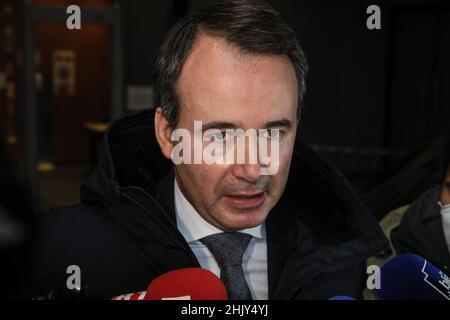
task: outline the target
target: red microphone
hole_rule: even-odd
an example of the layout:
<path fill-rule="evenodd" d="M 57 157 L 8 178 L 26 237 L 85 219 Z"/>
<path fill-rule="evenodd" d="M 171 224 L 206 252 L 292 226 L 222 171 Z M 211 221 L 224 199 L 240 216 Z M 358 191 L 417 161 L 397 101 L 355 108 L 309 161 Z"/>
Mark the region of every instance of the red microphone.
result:
<path fill-rule="evenodd" d="M 145 297 L 147 292 L 146 291 L 142 291 L 142 292 L 133 293 L 120 295 L 113 298 L 110 300 L 144 300 Z"/>
<path fill-rule="evenodd" d="M 120 295 L 111 299 L 113 300 L 228 300 L 227 290 L 221 280 L 213 273 L 207 270 L 199 268 L 185 268 L 168 272 L 161 275 L 153 280 L 145 291 Z"/>
<path fill-rule="evenodd" d="M 199 268 L 184 268 L 165 273 L 154 279 L 147 288 L 147 293 L 144 300 L 227 300 L 228 298 L 227 290 L 221 280 L 213 273 L 207 270 Z"/>

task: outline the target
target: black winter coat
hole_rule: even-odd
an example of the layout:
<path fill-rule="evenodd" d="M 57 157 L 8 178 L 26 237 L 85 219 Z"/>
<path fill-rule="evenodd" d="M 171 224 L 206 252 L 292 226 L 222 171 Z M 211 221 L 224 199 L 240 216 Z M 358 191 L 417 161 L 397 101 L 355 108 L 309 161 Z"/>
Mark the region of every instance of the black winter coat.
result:
<path fill-rule="evenodd" d="M 152 279 L 165 272 L 185 267 L 200 266 L 196 258 L 176 226 L 174 207 L 172 163 L 162 156 L 154 135 L 153 120 L 154 111 L 146 110 L 118 120 L 106 132 L 100 150 L 98 163 L 81 187 L 81 203 L 56 209 L 45 215 L 41 222 L 40 235 L 35 251 L 35 267 L 36 295 L 45 295 L 53 288 L 65 288 L 67 275 L 66 270 L 69 265 L 78 265 L 81 270 L 81 278 L 89 296 L 95 298 L 110 298 L 117 295 L 145 290 Z M 338 295 L 347 295 L 360 299 L 365 285 L 366 273 L 365 259 L 369 256 L 377 253 L 387 246 L 387 241 L 373 216 L 363 204 L 345 178 L 310 147 L 298 139 L 295 147 L 289 178 L 284 194 L 267 219 L 269 299 L 326 299 Z"/>

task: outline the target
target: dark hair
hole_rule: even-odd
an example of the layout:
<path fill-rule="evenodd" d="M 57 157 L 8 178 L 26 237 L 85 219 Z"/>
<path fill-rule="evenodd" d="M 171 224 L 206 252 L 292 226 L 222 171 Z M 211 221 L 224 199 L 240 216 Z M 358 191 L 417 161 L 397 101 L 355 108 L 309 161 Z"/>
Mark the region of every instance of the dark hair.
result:
<path fill-rule="evenodd" d="M 298 118 L 300 119 L 302 103 L 306 87 L 305 82 L 308 67 L 305 56 L 292 29 L 282 20 L 279 13 L 268 4 L 259 0 L 226 0 L 215 4 L 200 12 L 188 15 L 171 28 L 162 45 L 153 71 L 155 92 L 155 104 L 161 108 L 172 129 L 176 127 L 179 119 L 179 100 L 176 89 L 176 82 L 179 77 L 184 63 L 191 50 L 199 31 L 219 36 L 238 48 L 243 54 L 265 54 L 284 55 L 288 57 L 292 63 L 297 77 L 299 91 L 298 108 Z"/>

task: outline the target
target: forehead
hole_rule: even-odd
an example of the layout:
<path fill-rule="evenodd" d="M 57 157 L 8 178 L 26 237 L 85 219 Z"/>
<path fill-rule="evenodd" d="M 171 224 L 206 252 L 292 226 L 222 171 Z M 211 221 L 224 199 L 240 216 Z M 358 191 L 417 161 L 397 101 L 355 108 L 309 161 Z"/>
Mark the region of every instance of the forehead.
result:
<path fill-rule="evenodd" d="M 218 120 L 216 119 L 233 121 L 237 117 L 252 117 L 256 111 L 262 112 L 268 117 L 287 117 L 291 115 L 296 116 L 298 95 L 297 80 L 293 66 L 287 57 L 278 55 L 262 55 L 244 54 L 221 38 L 202 34 L 197 39 L 192 51 L 184 63 L 177 85 L 182 107 L 181 113 L 188 111 L 206 120 Z"/>

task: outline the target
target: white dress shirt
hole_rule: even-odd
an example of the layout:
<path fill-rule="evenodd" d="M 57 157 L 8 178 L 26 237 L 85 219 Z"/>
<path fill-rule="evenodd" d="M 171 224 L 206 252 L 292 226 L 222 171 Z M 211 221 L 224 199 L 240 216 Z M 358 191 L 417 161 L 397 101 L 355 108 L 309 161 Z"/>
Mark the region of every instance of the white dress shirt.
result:
<path fill-rule="evenodd" d="M 210 235 L 223 232 L 203 219 L 185 197 L 179 188 L 175 178 L 174 186 L 175 204 L 177 227 L 184 237 L 200 263 L 201 267 L 210 271 L 220 277 L 220 269 L 214 257 L 207 247 L 198 240 Z M 243 256 L 243 266 L 244 275 L 254 300 L 268 300 L 268 294 L 267 250 L 267 242 L 266 238 L 265 225 L 263 224 L 253 228 L 242 230 L 239 231 L 253 236 Z"/>

